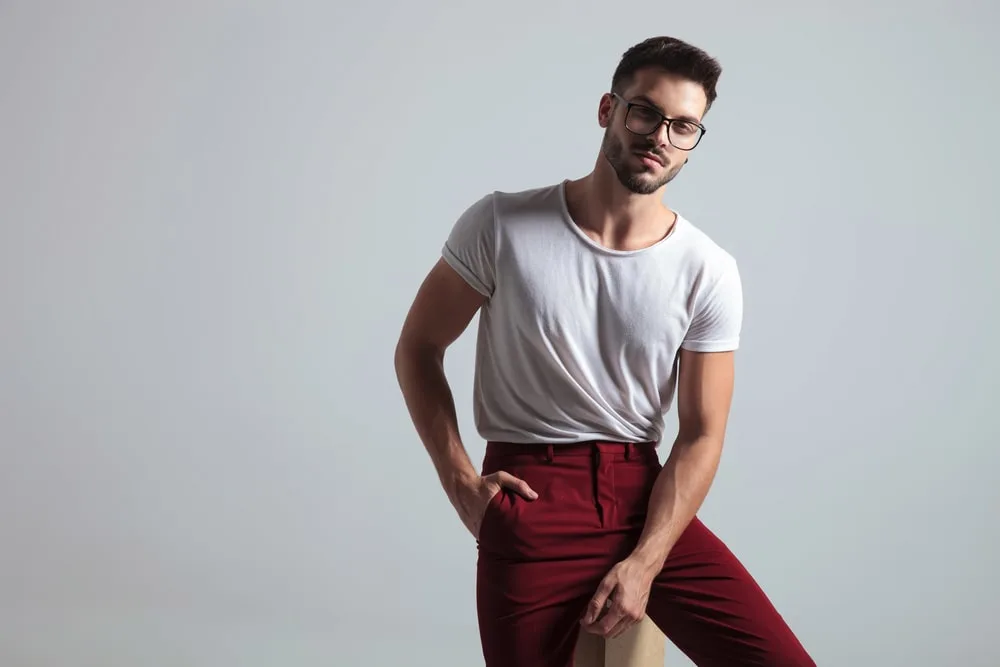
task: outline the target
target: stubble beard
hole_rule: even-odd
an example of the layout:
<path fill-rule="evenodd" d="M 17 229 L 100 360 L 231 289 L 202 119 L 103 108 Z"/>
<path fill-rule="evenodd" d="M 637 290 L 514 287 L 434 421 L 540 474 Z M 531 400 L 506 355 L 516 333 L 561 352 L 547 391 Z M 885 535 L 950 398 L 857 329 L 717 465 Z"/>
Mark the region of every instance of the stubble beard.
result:
<path fill-rule="evenodd" d="M 610 128 L 606 132 L 602 144 L 602 151 L 607 161 L 615 172 L 620 183 L 631 192 L 640 195 L 648 195 L 653 194 L 675 178 L 684 164 L 675 166 L 658 179 L 652 179 L 648 173 L 640 171 L 634 171 L 630 169 L 626 162 L 629 155 L 622 141 L 611 133 Z"/>

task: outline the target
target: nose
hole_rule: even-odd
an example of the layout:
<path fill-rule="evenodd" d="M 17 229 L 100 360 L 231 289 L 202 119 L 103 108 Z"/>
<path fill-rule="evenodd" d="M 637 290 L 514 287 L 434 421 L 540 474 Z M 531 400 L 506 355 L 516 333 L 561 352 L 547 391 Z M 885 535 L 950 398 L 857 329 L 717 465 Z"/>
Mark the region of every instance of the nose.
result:
<path fill-rule="evenodd" d="M 669 129 L 669 124 L 666 122 L 662 122 L 656 129 L 650 137 L 658 147 L 662 147 L 669 146 L 669 141 L 668 137 Z"/>

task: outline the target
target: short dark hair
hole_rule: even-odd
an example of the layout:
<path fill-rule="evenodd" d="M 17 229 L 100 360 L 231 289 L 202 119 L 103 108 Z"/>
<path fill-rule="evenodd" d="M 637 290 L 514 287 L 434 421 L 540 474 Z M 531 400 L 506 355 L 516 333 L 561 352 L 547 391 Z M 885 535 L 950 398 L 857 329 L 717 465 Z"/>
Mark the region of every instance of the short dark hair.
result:
<path fill-rule="evenodd" d="M 707 99 L 706 111 L 711 107 L 717 96 L 716 86 L 722 71 L 720 63 L 701 49 L 674 37 L 659 36 L 649 38 L 629 48 L 623 55 L 612 77 L 611 91 L 620 94 L 631 82 L 636 72 L 647 67 L 653 67 L 700 84 L 704 89 Z"/>

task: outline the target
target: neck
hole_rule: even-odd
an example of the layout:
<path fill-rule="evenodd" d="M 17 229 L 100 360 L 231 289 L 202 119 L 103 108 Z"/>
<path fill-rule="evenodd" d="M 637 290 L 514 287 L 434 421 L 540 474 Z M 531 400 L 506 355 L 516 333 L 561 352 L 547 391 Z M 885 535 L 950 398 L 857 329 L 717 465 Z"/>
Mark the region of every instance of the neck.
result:
<path fill-rule="evenodd" d="M 662 202 L 663 188 L 650 195 L 635 194 L 624 187 L 611 167 L 599 160 L 593 171 L 573 184 L 576 191 L 574 198 L 577 205 L 572 213 L 576 223 L 602 244 L 613 246 L 641 246 L 653 243 L 664 237 L 673 225 L 675 215 Z"/>

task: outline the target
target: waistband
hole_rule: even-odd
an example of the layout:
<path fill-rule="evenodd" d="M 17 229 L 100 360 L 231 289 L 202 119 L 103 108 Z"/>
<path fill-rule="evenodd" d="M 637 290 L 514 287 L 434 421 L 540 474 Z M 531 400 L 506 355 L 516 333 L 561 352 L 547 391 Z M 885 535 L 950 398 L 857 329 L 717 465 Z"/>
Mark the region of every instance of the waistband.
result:
<path fill-rule="evenodd" d="M 589 441 L 585 442 L 558 444 L 514 443 L 487 441 L 485 456 L 537 456 L 549 461 L 564 457 L 590 457 L 597 453 L 603 456 L 610 456 L 627 460 L 631 458 L 657 456 L 657 442 L 639 442 Z"/>

